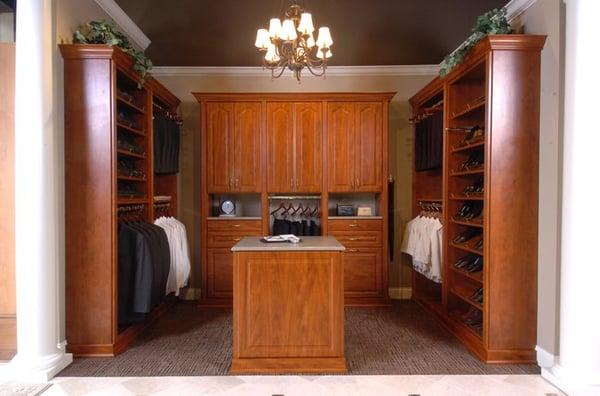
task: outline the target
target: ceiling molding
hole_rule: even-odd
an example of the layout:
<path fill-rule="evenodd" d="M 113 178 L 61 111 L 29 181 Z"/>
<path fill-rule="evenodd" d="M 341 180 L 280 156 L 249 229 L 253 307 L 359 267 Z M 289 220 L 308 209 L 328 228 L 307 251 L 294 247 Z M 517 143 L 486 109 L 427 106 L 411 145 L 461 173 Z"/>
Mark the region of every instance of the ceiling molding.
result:
<path fill-rule="evenodd" d="M 518 17 L 535 3 L 538 0 L 512 0 L 507 3 L 505 7 L 507 11 L 507 18 L 508 22 L 511 22 Z"/>
<path fill-rule="evenodd" d="M 94 0 L 123 31 L 140 49 L 144 50 L 150 45 L 151 41 L 144 33 L 123 10 L 114 0 Z"/>
<path fill-rule="evenodd" d="M 387 65 L 383 66 L 328 66 L 326 76 L 415 76 L 429 75 L 434 76 L 438 74 L 439 69 L 439 65 Z M 241 67 L 182 67 L 158 66 L 151 70 L 152 75 L 157 76 L 181 76 L 212 77 L 266 77 L 270 78 L 270 72 L 259 66 Z"/>

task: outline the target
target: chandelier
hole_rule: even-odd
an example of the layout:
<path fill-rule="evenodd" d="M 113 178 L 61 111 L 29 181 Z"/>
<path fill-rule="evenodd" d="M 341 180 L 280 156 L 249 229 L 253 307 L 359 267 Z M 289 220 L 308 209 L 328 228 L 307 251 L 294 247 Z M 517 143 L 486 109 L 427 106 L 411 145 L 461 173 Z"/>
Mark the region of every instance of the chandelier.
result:
<path fill-rule="evenodd" d="M 294 4 L 285 11 L 283 23 L 279 18 L 270 18 L 269 29 L 258 29 L 255 44 L 259 51 L 264 54 L 262 67 L 270 70 L 273 78 L 279 78 L 287 68 L 292 71 L 295 78 L 300 82 L 301 71 L 305 68 L 315 76 L 324 76 L 327 66 L 327 59 L 332 56 L 331 46 L 333 43 L 328 26 L 319 28 L 317 40 L 313 37 L 314 28 L 311 14 L 306 12 L 298 5 Z"/>

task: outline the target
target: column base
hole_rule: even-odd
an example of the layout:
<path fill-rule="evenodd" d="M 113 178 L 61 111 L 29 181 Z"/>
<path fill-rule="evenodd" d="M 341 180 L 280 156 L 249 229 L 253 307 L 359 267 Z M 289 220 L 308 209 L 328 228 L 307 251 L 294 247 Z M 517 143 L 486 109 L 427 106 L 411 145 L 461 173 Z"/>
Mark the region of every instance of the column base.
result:
<path fill-rule="evenodd" d="M 31 383 L 39 383 L 48 382 L 57 374 L 72 363 L 73 359 L 72 354 L 61 351 L 55 354 L 36 359 L 36 361 L 29 361 L 20 357 L 18 353 L 10 363 L 0 366 L 0 380 L 5 381 L 9 381 Z"/>
<path fill-rule="evenodd" d="M 589 373 L 586 375 L 582 375 L 579 373 L 573 373 L 556 363 L 552 368 L 541 368 L 541 376 L 546 380 L 567 394 L 575 396 L 595 396 L 600 394 L 600 373 L 595 374 Z"/>

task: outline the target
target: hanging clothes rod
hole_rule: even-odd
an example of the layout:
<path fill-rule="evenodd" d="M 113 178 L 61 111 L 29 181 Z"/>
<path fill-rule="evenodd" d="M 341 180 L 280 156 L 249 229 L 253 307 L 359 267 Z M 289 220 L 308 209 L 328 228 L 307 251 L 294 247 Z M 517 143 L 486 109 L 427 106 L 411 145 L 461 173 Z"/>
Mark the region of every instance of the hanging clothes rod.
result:
<path fill-rule="evenodd" d="M 320 200 L 322 196 L 318 195 L 272 195 L 274 196 L 269 196 L 268 199 L 273 200 Z"/>

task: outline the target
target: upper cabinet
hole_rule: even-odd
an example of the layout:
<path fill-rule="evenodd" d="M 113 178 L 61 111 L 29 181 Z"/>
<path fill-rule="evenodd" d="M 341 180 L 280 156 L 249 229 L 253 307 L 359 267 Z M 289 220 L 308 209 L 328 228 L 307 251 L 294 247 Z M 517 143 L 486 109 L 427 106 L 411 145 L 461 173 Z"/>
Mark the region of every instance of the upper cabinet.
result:
<path fill-rule="evenodd" d="M 260 153 L 261 107 L 261 102 L 238 102 L 234 103 L 220 102 L 211 102 L 206 104 L 206 130 L 207 190 L 214 193 L 233 192 L 261 192 L 261 157 Z"/>
<path fill-rule="evenodd" d="M 268 192 L 286 193 L 290 192 L 307 193 L 319 193 L 322 189 L 323 147 L 322 102 L 301 102 L 297 103 L 281 102 L 269 102 L 267 106 L 267 178 Z"/>
<path fill-rule="evenodd" d="M 330 192 L 382 192 L 383 164 L 383 135 L 382 102 L 329 102 L 327 111 L 328 133 L 328 188 Z"/>

